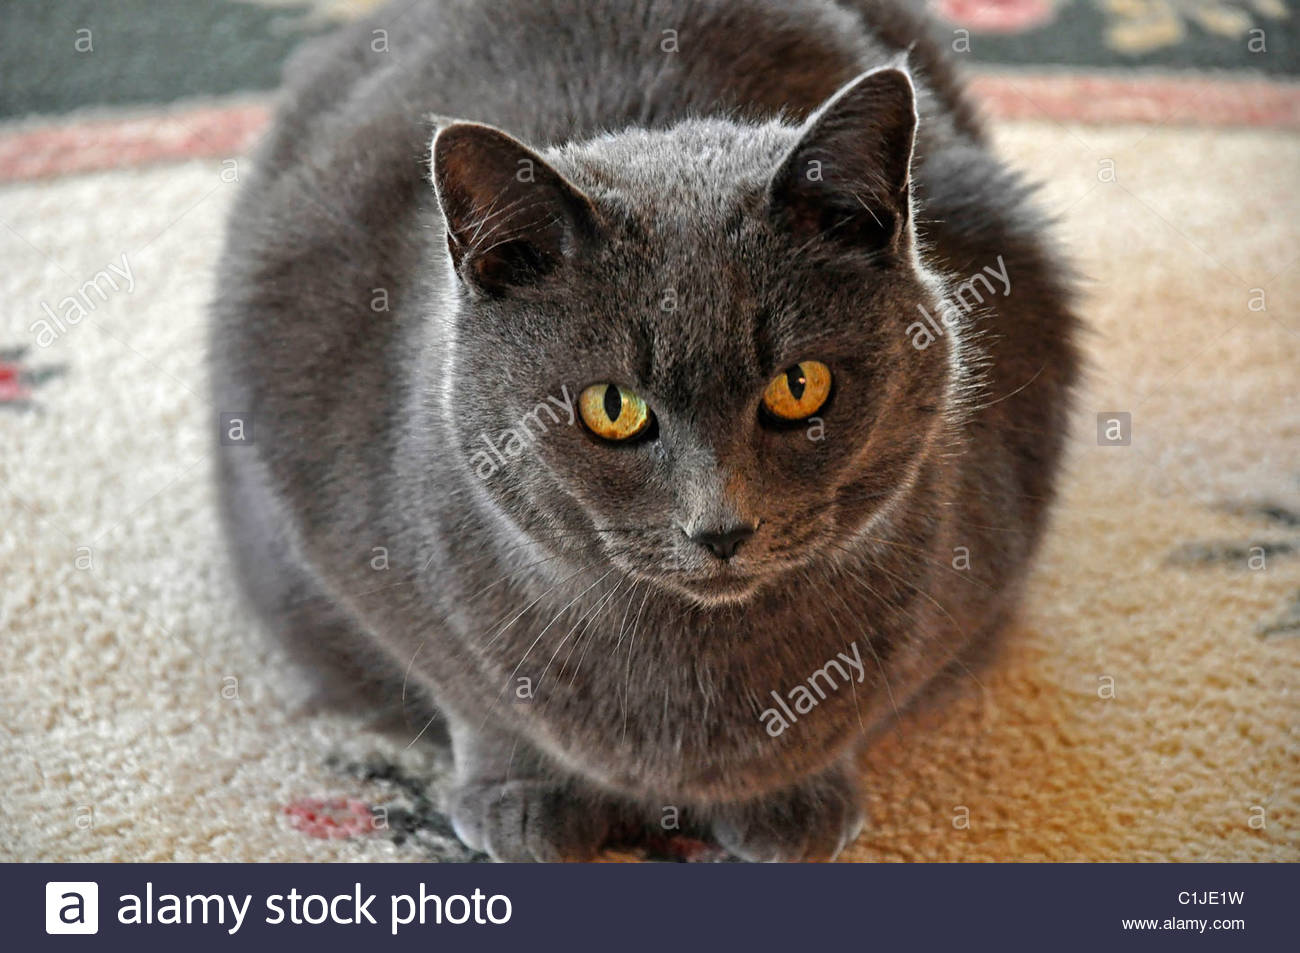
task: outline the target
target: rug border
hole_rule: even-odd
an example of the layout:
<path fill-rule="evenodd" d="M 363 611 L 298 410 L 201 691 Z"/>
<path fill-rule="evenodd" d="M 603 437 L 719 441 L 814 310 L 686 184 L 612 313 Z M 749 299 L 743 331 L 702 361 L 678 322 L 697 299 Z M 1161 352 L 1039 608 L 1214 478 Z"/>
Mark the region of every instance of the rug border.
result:
<path fill-rule="evenodd" d="M 1300 82 L 1224 76 L 1202 77 L 974 70 L 968 76 L 971 93 L 981 111 L 991 119 L 1065 121 L 1092 124 L 1136 123 L 1300 130 Z M 18 182 L 200 158 L 236 158 L 247 154 L 267 125 L 274 95 L 250 98 L 247 94 L 223 100 L 72 113 L 53 119 L 27 119 L 0 126 L 0 182 Z"/>

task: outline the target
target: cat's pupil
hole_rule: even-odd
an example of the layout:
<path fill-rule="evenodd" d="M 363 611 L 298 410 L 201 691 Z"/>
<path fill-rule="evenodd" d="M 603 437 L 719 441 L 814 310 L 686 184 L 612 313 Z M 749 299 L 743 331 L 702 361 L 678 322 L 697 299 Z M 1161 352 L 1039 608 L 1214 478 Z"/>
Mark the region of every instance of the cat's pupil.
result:
<path fill-rule="evenodd" d="M 608 419 L 612 422 L 617 421 L 621 415 L 622 405 L 621 393 L 617 387 L 611 385 L 607 385 L 603 399 L 603 407 Z"/>
<path fill-rule="evenodd" d="M 786 371 L 787 385 L 791 394 L 796 400 L 800 400 L 804 393 L 807 381 L 799 366 L 794 366 Z"/>

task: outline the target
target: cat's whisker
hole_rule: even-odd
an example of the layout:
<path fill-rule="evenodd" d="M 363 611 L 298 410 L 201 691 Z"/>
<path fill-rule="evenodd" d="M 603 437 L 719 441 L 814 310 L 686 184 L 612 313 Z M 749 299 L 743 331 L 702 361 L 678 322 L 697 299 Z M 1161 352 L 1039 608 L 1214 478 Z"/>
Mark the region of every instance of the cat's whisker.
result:
<path fill-rule="evenodd" d="M 570 680 L 570 691 L 575 687 L 577 676 L 581 670 L 585 658 L 593 643 L 598 639 L 597 635 L 593 634 L 592 638 L 586 641 L 581 655 L 579 656 L 578 663 L 574 670 Z M 578 642 L 582 642 L 585 635 L 592 623 L 590 622 L 584 628 L 578 639 L 570 650 L 569 655 L 566 655 L 565 665 L 566 667 L 573 651 L 576 647 Z M 638 581 L 640 580 L 634 580 L 632 586 L 629 586 L 629 592 L 633 592 Z M 605 611 L 603 607 L 597 617 L 593 617 L 592 622 L 601 614 Z M 612 600 L 609 604 L 613 604 Z"/>
<path fill-rule="evenodd" d="M 872 655 L 878 670 L 894 713 L 896 726 L 901 724 L 901 717 L 897 702 L 882 659 L 876 649 L 870 635 L 847 603 L 836 589 L 833 581 L 827 575 L 828 591 L 838 599 L 857 624 L 864 643 Z M 859 709 L 858 714 L 860 726 L 865 737 L 866 733 L 861 721 L 861 713 Z M 854 697 L 855 709 L 857 706 L 856 693 Z"/>
<path fill-rule="evenodd" d="M 515 622 L 558 588 L 574 578 L 600 565 L 605 560 L 601 559 L 589 563 L 570 575 L 548 587 L 544 592 L 531 601 L 502 627 L 495 630 L 493 636 L 481 647 L 485 650 L 491 647 Z"/>
<path fill-rule="evenodd" d="M 856 692 L 856 685 L 850 678 L 850 686 L 855 712 L 863 739 L 867 740 L 867 734 L 863 720 L 859 702 Z M 808 582 L 810 587 L 816 591 L 822 591 L 815 581 L 805 570 L 800 573 Z M 864 641 L 869 641 L 869 637 L 862 626 L 860 621 L 850 611 L 850 616 L 855 618 Z M 894 707 L 897 720 L 897 707 L 894 702 L 892 690 L 885 679 L 886 690 Z M 843 629 L 833 609 L 830 609 L 831 614 L 842 633 Z M 823 577 L 830 587 L 829 575 L 823 571 Z M 882 670 L 882 679 L 885 674 Z M 846 603 L 844 608 L 848 609 Z"/>
<path fill-rule="evenodd" d="M 510 775 L 513 764 L 513 760 L 517 751 L 520 739 L 517 735 L 512 745 L 510 756 L 509 756 L 504 777 L 505 783 L 509 784 Z"/>
<path fill-rule="evenodd" d="M 948 619 L 956 631 L 962 638 L 962 644 L 968 644 L 970 639 L 965 630 L 945 607 L 921 587 L 873 562 L 872 568 L 907 586 L 917 594 L 931 603 Z M 965 665 L 955 652 L 949 651 L 948 661 L 959 664 L 983 691 L 987 691 L 987 688 L 979 677 Z M 911 619 L 917 632 L 925 632 L 918 618 L 900 605 L 895 607 Z M 865 582 L 859 578 L 851 577 L 871 591 Z"/>
<path fill-rule="evenodd" d="M 631 606 L 635 598 L 636 591 L 645 581 L 638 578 L 630 589 L 628 600 L 621 618 L 616 642 L 612 654 L 616 655 L 622 643 L 625 633 L 626 625 Z"/>
<path fill-rule="evenodd" d="M 556 613 L 530 644 L 509 677 L 514 678 L 527 660 L 531 652 L 550 629 L 573 605 L 615 571 L 614 567 L 610 568 L 597 578 L 593 583 L 583 590 Z"/>
<path fill-rule="evenodd" d="M 601 575 L 592 584 L 582 591 L 559 610 L 533 640 L 525 651 L 518 664 L 507 678 L 498 694 L 486 711 L 480 729 L 486 725 L 487 720 L 495 710 L 513 682 L 532 651 L 555 623 L 584 595 L 615 571 L 612 567 Z M 517 620 L 520 616 L 516 616 L 510 624 Z M 524 613 L 532 606 L 525 608 Z"/>
<path fill-rule="evenodd" d="M 541 563 L 552 561 L 555 559 L 562 558 L 562 553 L 548 558 L 516 569 L 500 578 L 490 585 L 485 587 L 476 594 L 480 594 L 488 589 L 505 581 L 516 578 L 528 569 Z M 555 585 L 550 588 L 521 611 L 520 615 L 525 613 L 555 588 L 580 574 L 585 571 L 599 564 L 599 561 L 596 561 L 565 578 Z M 505 631 L 503 629 L 497 632 L 484 648 L 488 647 Z M 489 628 L 494 629 L 501 618 L 508 614 L 507 612 L 490 624 Z M 427 642 L 430 636 L 426 636 L 417 651 Z M 506 629 L 517 620 L 518 616 L 506 625 Z M 403 699 L 405 696 L 405 680 L 404 678 Z"/>
<path fill-rule="evenodd" d="M 520 529 L 529 535 L 529 539 L 492 551 L 485 555 L 459 564 L 463 566 L 472 566 L 498 558 L 502 555 L 523 548 L 536 545 L 540 542 L 551 542 L 571 538 L 587 538 L 598 537 L 610 533 L 646 533 L 646 529 L 639 527 L 613 527 L 602 529 L 557 530 L 551 534 L 539 533 L 533 528 L 524 526 Z M 438 556 L 436 552 L 424 565 L 422 571 L 427 571 Z"/>
<path fill-rule="evenodd" d="M 648 585 L 638 610 L 628 642 L 629 646 L 625 671 L 624 690 L 622 698 L 623 723 L 622 734 L 622 743 L 626 742 L 628 710 L 627 704 L 630 690 L 630 680 L 633 654 L 636 636 L 644 609 L 652 589 Z"/>
<path fill-rule="evenodd" d="M 554 651 L 536 682 L 535 688 L 540 688 L 559 652 L 586 618 L 586 625 L 573 644 L 576 645 L 613 595 L 618 591 L 626 580 L 616 580 L 614 586 L 600 597 L 594 605 L 583 612 L 556 646 Z"/>
<path fill-rule="evenodd" d="M 520 549 L 537 545 L 538 541 L 551 542 L 567 538 L 578 538 L 589 539 L 606 533 L 621 532 L 641 532 L 641 528 L 610 528 L 602 530 L 588 530 L 566 531 L 551 535 L 541 535 L 520 543 L 511 545 L 478 558 L 460 563 L 462 567 L 469 567 L 493 560 Z M 280 610 L 287 614 L 293 611 L 325 601 L 357 599 L 398 588 L 416 584 L 420 579 L 413 577 L 376 588 L 336 594 L 312 593 L 302 598 L 285 602 L 280 606 Z M 527 566 L 513 571 L 500 579 L 468 597 L 473 598 L 503 581 L 522 572 Z M 528 565 L 535 566 L 564 557 L 568 554 L 560 553 L 542 559 Z M 422 566 L 422 572 L 427 572 L 437 553 Z"/>
<path fill-rule="evenodd" d="M 407 696 L 407 689 L 410 674 L 416 658 L 427 643 L 428 637 L 426 636 L 415 649 L 404 671 L 401 693 L 402 710 L 405 712 L 405 704 Z"/>
<path fill-rule="evenodd" d="M 504 582 L 516 578 L 525 571 L 543 563 L 551 561 L 562 557 L 559 554 L 524 566 L 504 575 L 493 583 L 484 587 L 469 597 L 471 599 Z M 406 699 L 409 676 L 416 657 L 429 641 L 430 635 L 426 635 L 417 647 L 406 667 L 403 679 L 401 697 L 403 704 Z"/>
<path fill-rule="evenodd" d="M 529 563 L 522 567 L 518 567 L 506 573 L 496 580 L 466 597 L 467 600 L 472 600 L 498 585 L 517 577 L 527 569 L 560 559 L 566 558 L 571 554 L 563 553 L 556 553 L 539 560 Z M 590 538 L 591 534 L 583 533 L 565 534 L 562 538 Z M 509 549 L 517 549 L 532 545 L 534 541 L 531 541 Z M 542 538 L 553 542 L 557 537 Z"/>
<path fill-rule="evenodd" d="M 516 578 L 528 570 L 543 564 L 564 558 L 565 554 L 556 554 L 534 561 L 513 569 L 503 574 L 494 581 L 484 586 L 465 597 L 467 601 L 471 601 L 484 594 L 497 586 Z"/>
<path fill-rule="evenodd" d="M 404 748 L 405 751 L 418 742 L 428 728 L 440 717 L 440 713 L 435 713 L 429 718 L 419 731 Z"/>
<path fill-rule="evenodd" d="M 972 575 L 958 570 L 924 549 L 908 545 L 894 540 L 863 534 L 855 534 L 854 539 L 864 540 L 884 546 L 894 548 L 920 556 L 930 565 L 944 570 L 949 573 L 970 583 L 978 586 L 989 592 L 993 592 L 993 589 Z"/>
<path fill-rule="evenodd" d="M 938 600 L 920 586 L 902 576 L 882 566 L 878 563 L 873 563 L 872 567 L 903 584 L 916 593 L 945 615 L 965 641 L 969 641 L 966 630 Z"/>
<path fill-rule="evenodd" d="M 1012 391 L 998 398 L 990 400 L 984 403 L 965 408 L 967 413 L 977 413 L 1011 398 L 1022 392 L 1034 383 L 1048 367 L 1046 360 L 1027 381 Z"/>
<path fill-rule="evenodd" d="M 586 565 L 574 573 L 547 588 L 544 592 L 530 602 L 499 629 L 494 634 L 482 648 L 486 650 L 525 614 L 562 585 L 577 576 L 592 569 L 601 564 L 602 560 L 596 560 Z M 483 719 L 479 727 L 481 732 L 496 705 L 500 703 L 501 696 L 509 686 L 511 679 L 506 679 L 501 692 L 491 706 L 485 711 Z"/>

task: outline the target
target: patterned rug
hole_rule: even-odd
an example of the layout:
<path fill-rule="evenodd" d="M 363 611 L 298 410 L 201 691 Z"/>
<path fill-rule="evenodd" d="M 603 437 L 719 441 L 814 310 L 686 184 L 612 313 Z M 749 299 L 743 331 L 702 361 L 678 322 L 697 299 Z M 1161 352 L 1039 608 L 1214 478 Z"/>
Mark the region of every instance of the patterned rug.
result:
<path fill-rule="evenodd" d="M 300 39 L 380 4 L 375 0 L 115 0 L 109 8 L 98 0 L 45 0 L 6 5 L 4 33 L 0 33 L 0 118 L 55 114 L 94 105 L 156 104 L 191 98 L 273 89 L 284 57 Z M 914 0 L 933 14 L 936 36 L 958 56 L 979 67 L 1093 70 L 1229 71 L 1233 74 L 1291 79 L 1300 74 L 1300 19 L 1280 0 Z"/>
<path fill-rule="evenodd" d="M 868 754 L 870 825 L 845 860 L 1300 860 L 1300 314 L 1300 111 L 1295 83 L 1294 14 L 1274 2 L 1046 0 L 980 3 L 937 2 L 940 27 L 968 44 L 976 86 L 1002 153 L 1045 184 L 1043 196 L 1086 275 L 1091 374 L 1076 421 L 1062 507 L 1019 618 L 996 665 L 956 685 L 946 706 L 912 714 Z M 0 634 L 0 860 L 478 860 L 457 843 L 439 806 L 449 770 L 448 751 L 413 722 L 390 723 L 323 709 L 279 647 L 240 608 L 216 523 L 202 355 L 204 318 L 223 221 L 284 55 L 298 39 L 360 9 L 364 2 L 48 1 L 7 7 L 0 57 L 0 245 L 10 266 L 0 273 Z M 678 831 L 612 849 L 607 859 L 723 860 L 722 854 Z M 1264 30 L 1267 52 L 1251 53 L 1252 30 Z M 1124 439 L 1110 439 L 1110 422 L 1124 418 Z M 94 51 L 74 47 L 85 28 Z"/>

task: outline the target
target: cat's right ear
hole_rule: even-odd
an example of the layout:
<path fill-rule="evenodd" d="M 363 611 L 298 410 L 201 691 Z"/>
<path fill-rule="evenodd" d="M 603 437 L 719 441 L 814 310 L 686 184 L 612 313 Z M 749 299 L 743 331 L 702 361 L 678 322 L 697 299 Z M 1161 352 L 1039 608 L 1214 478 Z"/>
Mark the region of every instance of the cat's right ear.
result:
<path fill-rule="evenodd" d="M 769 199 L 774 214 L 801 242 L 818 239 L 846 244 L 874 254 L 901 253 L 909 240 L 911 220 L 910 174 L 917 120 L 914 88 L 908 73 L 896 66 L 872 70 L 849 82 L 808 118 L 796 144 L 785 156 L 769 185 Z"/>
<path fill-rule="evenodd" d="M 491 296 L 505 295 L 513 288 L 537 283 L 571 256 L 594 228 L 595 212 L 590 200 L 528 147 L 500 130 L 484 124 L 455 121 L 438 129 L 432 145 L 432 178 L 446 226 L 447 244 L 456 273 L 471 290 Z"/>

